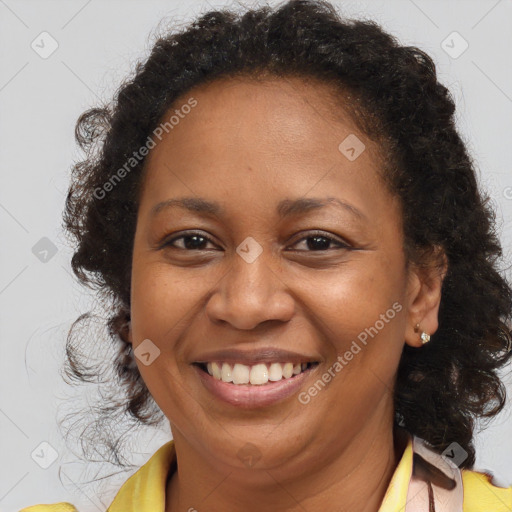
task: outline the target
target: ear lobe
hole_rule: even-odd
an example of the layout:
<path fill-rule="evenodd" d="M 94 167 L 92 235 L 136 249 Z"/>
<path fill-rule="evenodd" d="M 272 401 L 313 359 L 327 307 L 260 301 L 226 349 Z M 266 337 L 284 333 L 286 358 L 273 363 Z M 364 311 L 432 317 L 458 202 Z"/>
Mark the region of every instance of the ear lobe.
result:
<path fill-rule="evenodd" d="M 122 340 L 126 343 L 132 344 L 132 334 L 131 319 L 129 311 L 125 309 L 124 314 L 124 321 L 123 321 L 120 329 L 119 334 Z"/>
<path fill-rule="evenodd" d="M 130 311 L 128 307 L 122 307 L 113 318 L 109 321 L 109 328 L 112 334 L 114 334 L 120 338 L 123 342 L 132 344 L 131 324 Z"/>
<path fill-rule="evenodd" d="M 421 337 L 422 331 L 431 336 L 436 332 L 439 326 L 438 321 L 438 315 L 442 294 L 442 286 L 448 270 L 448 259 L 444 253 L 440 253 L 438 249 L 430 266 L 421 266 L 411 267 L 411 273 L 408 288 L 408 294 L 410 301 L 408 307 L 408 323 L 405 334 L 405 340 L 408 345 L 415 347 L 421 347 L 423 344 Z M 414 329 L 419 323 L 419 329 Z"/>

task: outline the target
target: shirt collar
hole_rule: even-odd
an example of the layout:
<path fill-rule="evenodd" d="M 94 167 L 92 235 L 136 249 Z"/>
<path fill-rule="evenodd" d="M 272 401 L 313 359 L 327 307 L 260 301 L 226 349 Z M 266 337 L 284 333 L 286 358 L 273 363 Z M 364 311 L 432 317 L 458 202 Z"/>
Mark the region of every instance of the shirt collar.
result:
<path fill-rule="evenodd" d="M 405 511 L 407 499 L 408 484 L 412 476 L 413 464 L 413 439 L 411 435 L 407 433 L 407 443 L 399 462 L 393 474 L 378 512 L 388 512 Z"/>
<path fill-rule="evenodd" d="M 159 448 L 143 466 L 127 479 L 121 487 L 111 504 L 106 512 L 165 512 L 166 491 L 168 476 L 176 470 L 176 456 L 174 442 L 171 440 Z M 378 512 L 394 512 L 405 509 L 407 498 L 408 483 L 411 477 L 413 456 L 412 438 L 409 434 L 406 447 L 396 468 Z"/>
<path fill-rule="evenodd" d="M 108 509 L 107 512 L 165 512 L 165 507 L 167 480 L 168 475 L 176 470 L 176 456 L 174 442 L 172 439 L 159 448 L 143 466 L 127 479 L 121 487 Z"/>

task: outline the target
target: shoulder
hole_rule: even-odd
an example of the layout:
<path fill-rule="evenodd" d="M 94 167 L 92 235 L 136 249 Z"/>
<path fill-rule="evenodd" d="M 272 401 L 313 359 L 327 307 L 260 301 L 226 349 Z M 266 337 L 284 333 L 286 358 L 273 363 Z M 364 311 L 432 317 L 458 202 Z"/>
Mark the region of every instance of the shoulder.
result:
<path fill-rule="evenodd" d="M 19 512 L 78 512 L 76 508 L 71 504 L 67 502 L 60 502 L 53 504 L 41 504 L 27 507 L 20 510 Z"/>
<path fill-rule="evenodd" d="M 175 471 L 177 467 L 176 462 L 176 454 L 173 439 L 163 445 L 134 473 L 124 482 L 108 509 L 109 512 L 151 512 L 164 509 L 165 505 L 166 480 L 170 471 Z M 22 509 L 17 512 L 79 512 L 77 508 L 67 501 L 58 503 L 33 505 Z"/>
<path fill-rule="evenodd" d="M 464 493 L 464 512 L 485 512 L 489 511 L 498 512 L 508 512 L 512 510 L 512 485 L 508 487 L 502 487 L 494 483 L 492 473 L 485 471 L 461 470 Z"/>

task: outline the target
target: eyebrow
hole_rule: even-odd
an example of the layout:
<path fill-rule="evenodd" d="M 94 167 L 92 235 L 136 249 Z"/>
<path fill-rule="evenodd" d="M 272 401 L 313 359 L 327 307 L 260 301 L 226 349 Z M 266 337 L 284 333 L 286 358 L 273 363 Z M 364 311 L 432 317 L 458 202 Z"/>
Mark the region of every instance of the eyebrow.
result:
<path fill-rule="evenodd" d="M 317 210 L 331 204 L 335 205 L 347 211 L 361 220 L 367 221 L 367 217 L 356 207 L 337 198 L 331 197 L 325 198 L 311 198 L 285 199 L 279 202 L 276 210 L 278 215 L 281 219 L 296 215 L 303 214 L 313 210 Z M 157 215 L 161 211 L 173 207 L 179 207 L 196 213 L 214 216 L 224 216 L 226 212 L 218 202 L 212 201 L 197 197 L 182 197 L 165 200 L 157 204 L 151 209 L 150 214 L 152 217 Z"/>

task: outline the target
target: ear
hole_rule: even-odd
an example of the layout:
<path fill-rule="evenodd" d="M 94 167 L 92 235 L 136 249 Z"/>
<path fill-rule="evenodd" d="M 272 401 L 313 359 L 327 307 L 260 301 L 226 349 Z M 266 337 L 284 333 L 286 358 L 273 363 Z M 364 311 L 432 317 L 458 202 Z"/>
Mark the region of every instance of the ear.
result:
<path fill-rule="evenodd" d="M 431 336 L 438 330 L 438 315 L 442 292 L 442 285 L 448 269 L 448 259 L 441 247 L 436 247 L 434 254 L 427 265 L 411 265 L 409 272 L 407 290 L 407 325 L 405 333 L 405 342 L 412 347 L 422 347 L 421 333 L 425 332 Z M 415 327 L 419 323 L 419 331 L 415 333 Z"/>
<path fill-rule="evenodd" d="M 122 323 L 119 329 L 119 334 L 122 340 L 126 343 L 133 344 L 132 329 L 132 325 L 131 320 L 130 313 L 127 309 L 124 313 L 124 318 L 122 319 Z"/>

